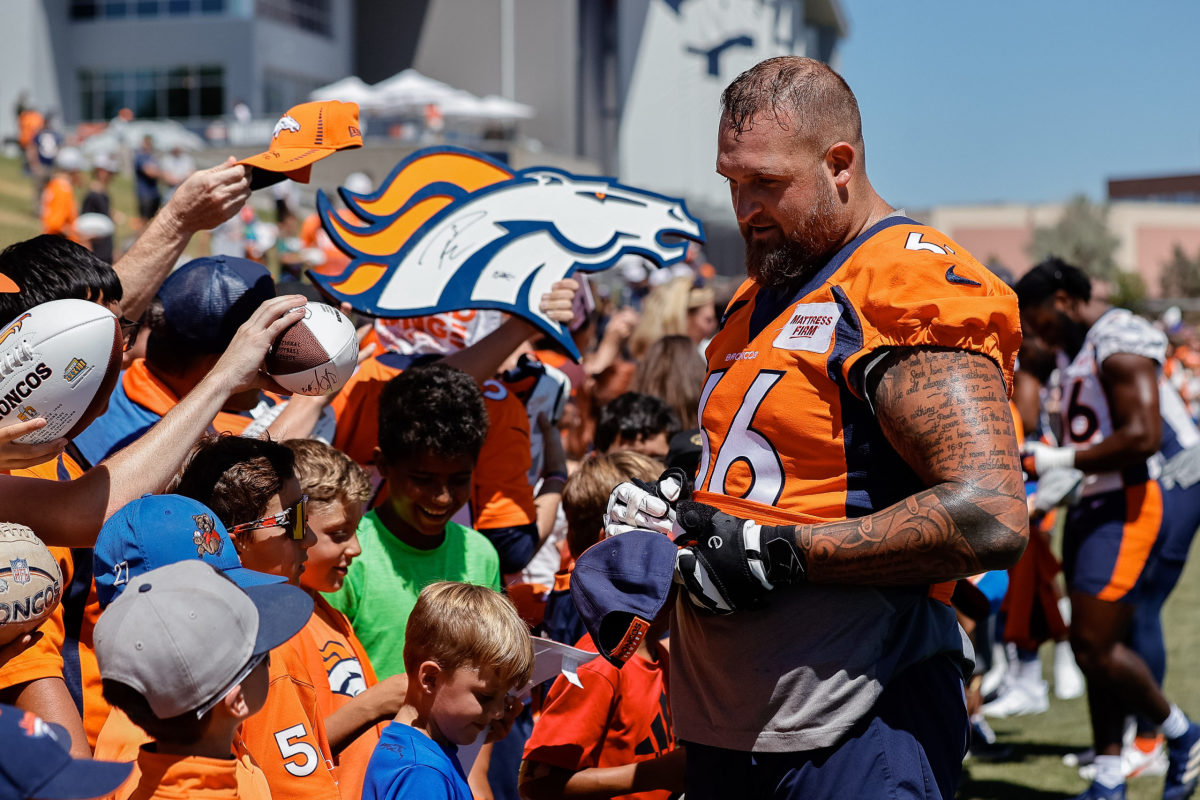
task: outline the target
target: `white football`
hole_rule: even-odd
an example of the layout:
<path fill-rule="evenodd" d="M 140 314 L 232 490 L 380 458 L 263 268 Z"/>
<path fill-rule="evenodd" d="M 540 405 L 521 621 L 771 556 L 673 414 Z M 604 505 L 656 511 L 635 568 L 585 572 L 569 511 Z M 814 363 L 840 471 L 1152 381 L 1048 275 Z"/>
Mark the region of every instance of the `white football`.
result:
<path fill-rule="evenodd" d="M 0 330 L 0 428 L 39 417 L 46 418 L 46 426 L 17 440 L 29 444 L 45 442 L 60 437 L 70 438 L 82 431 L 104 408 L 119 376 L 123 349 L 123 342 L 119 322 L 113 313 L 97 303 L 76 299 L 62 299 L 35 306 Z"/>
<path fill-rule="evenodd" d="M 327 304 L 311 302 L 306 304 L 304 317 L 281 333 L 273 343 L 265 363 L 268 374 L 283 387 L 292 393 L 306 395 L 325 395 L 338 391 L 353 374 L 357 363 L 358 341 L 353 323 L 337 309 Z"/>
<path fill-rule="evenodd" d="M 0 645 L 8 644 L 23 634 L 39 626 L 58 607 L 62 591 L 62 575 L 57 561 L 38 537 L 27 527 L 13 523 L 0 522 Z"/>

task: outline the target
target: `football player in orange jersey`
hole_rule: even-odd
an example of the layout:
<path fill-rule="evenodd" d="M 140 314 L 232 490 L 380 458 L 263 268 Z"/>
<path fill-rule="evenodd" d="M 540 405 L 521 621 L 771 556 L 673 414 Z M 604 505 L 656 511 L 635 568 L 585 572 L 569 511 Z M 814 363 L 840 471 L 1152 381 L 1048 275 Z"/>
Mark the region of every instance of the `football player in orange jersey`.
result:
<path fill-rule="evenodd" d="M 707 351 L 708 371 L 700 401 L 703 448 L 693 501 L 666 479 L 650 490 L 622 483 L 610 498 L 609 534 L 642 526 L 681 534 L 676 578 L 685 585 L 673 609 L 671 692 L 674 724 L 688 751 L 686 792 L 690 800 L 724 797 L 820 798 L 953 797 L 968 739 L 961 670 L 969 663 L 943 582 L 1014 564 L 1028 540 L 1028 519 L 1008 396 L 1020 332 L 1016 299 L 1006 286 L 946 235 L 902 216 L 878 195 L 867 179 L 858 103 L 842 78 L 818 60 L 783 56 L 765 61 L 739 76 L 723 93 L 716 169 L 727 181 L 746 248 L 748 280 L 738 291 Z"/>

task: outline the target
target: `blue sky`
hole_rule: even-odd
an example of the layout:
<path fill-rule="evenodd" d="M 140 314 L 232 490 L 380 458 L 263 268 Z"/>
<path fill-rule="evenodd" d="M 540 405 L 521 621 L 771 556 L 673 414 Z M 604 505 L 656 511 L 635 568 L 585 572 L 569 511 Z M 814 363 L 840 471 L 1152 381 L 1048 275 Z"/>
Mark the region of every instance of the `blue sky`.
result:
<path fill-rule="evenodd" d="M 1082 192 L 1095 200 L 1103 199 L 1106 178 L 1200 171 L 1200 3 L 1195 0 L 958 0 L 841 0 L 850 24 L 850 37 L 841 44 L 839 68 L 858 96 L 863 115 L 869 176 L 888 202 L 913 208 L 952 203 L 1057 201 Z"/>

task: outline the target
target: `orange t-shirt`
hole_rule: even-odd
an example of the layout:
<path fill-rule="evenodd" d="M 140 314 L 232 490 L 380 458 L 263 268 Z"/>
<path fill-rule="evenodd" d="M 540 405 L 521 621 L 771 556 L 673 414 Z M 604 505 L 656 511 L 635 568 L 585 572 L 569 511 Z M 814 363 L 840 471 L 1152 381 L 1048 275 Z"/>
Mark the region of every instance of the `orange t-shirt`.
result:
<path fill-rule="evenodd" d="M 199 797 L 208 800 L 272 800 L 272 790 L 264 774 L 247 754 L 228 759 L 160 754 L 140 749 L 130 777 L 117 792 L 107 796 L 104 800 L 147 800 L 152 797 L 167 800 L 194 800 Z"/>
<path fill-rule="evenodd" d="M 338 778 L 319 705 L 317 689 L 309 678 L 309 661 L 302 638 L 298 635 L 270 653 L 269 688 L 265 707 L 241 724 L 242 737 L 246 750 L 263 770 L 275 797 L 288 800 L 340 800 Z"/>
<path fill-rule="evenodd" d="M 575 687 L 561 675 L 555 680 L 545 699 L 541 713 L 525 746 L 523 758 L 576 772 L 585 769 L 621 766 L 662 756 L 676 747 L 667 693 L 668 675 L 668 652 L 660 646 L 658 662 L 651 662 L 635 654 L 620 670 L 599 656 L 580 666 L 577 673 L 583 688 Z M 663 790 L 615 796 L 612 800 L 667 800 L 672 793 Z M 586 634 L 575 646 L 593 653 L 597 650 Z"/>
<path fill-rule="evenodd" d="M 154 741 L 144 730 L 131 721 L 127 715 L 118 708 L 112 708 L 96 739 L 92 754 L 96 760 L 113 761 L 127 763 L 136 761 L 141 747 Z"/>
<path fill-rule="evenodd" d="M 61 235 L 76 241 L 77 239 L 74 229 L 74 223 L 77 216 L 76 204 L 72 184 L 64 177 L 58 174 L 48 182 L 41 196 L 41 220 L 43 233 Z"/>
<path fill-rule="evenodd" d="M 33 141 L 35 136 L 44 126 L 44 117 L 40 112 L 30 109 L 23 110 L 18 118 L 18 124 L 19 128 L 18 141 L 19 145 L 23 148 L 28 147 Z"/>
<path fill-rule="evenodd" d="M 314 613 L 295 639 L 297 648 L 307 661 L 310 680 L 316 691 L 318 714 L 323 721 L 355 697 L 378 682 L 363 646 L 354 633 L 345 615 L 335 609 L 319 593 L 314 595 Z M 360 797 L 368 761 L 380 737 L 383 726 L 377 725 L 370 728 L 349 744 L 334 758 L 340 790 L 345 797 Z"/>

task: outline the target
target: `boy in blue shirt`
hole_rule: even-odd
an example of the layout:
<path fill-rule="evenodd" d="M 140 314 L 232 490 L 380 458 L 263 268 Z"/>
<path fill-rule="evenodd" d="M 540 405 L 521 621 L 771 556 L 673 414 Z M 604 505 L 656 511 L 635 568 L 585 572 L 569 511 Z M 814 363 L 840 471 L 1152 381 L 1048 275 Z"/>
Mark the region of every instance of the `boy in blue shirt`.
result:
<path fill-rule="evenodd" d="M 409 798 L 424 800 L 473 800 L 457 752 L 458 746 L 471 744 L 486 730 L 486 743 L 504 738 L 524 705 L 510 694 L 526 686 L 532 673 L 534 658 L 527 628 L 508 599 L 490 588 L 465 583 L 439 582 L 423 588 L 407 623 L 403 657 L 409 681 L 405 702 L 393 722 L 385 728 L 367 766 L 362 800 L 398 800 Z"/>

